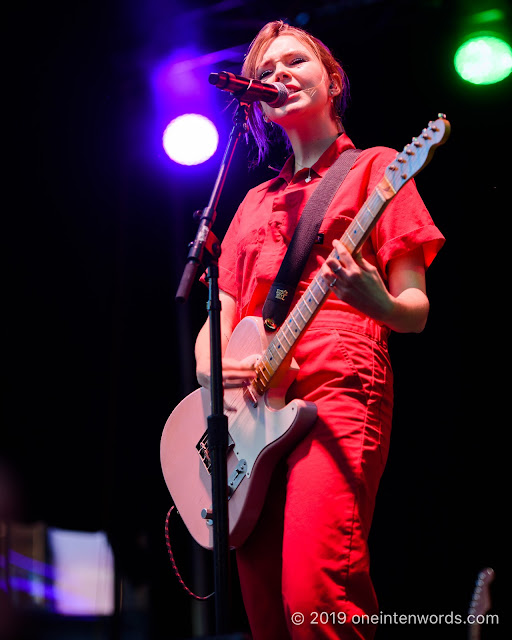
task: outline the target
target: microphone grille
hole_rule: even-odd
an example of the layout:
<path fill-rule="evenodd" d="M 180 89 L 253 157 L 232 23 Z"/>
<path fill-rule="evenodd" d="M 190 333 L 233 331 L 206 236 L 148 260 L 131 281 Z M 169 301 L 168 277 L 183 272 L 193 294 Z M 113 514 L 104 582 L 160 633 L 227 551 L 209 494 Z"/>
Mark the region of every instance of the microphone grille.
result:
<path fill-rule="evenodd" d="M 283 83 L 277 82 L 272 84 L 278 91 L 278 96 L 273 101 L 268 103 L 269 106 L 276 108 L 282 106 L 286 101 L 289 95 L 289 93 L 286 87 Z"/>

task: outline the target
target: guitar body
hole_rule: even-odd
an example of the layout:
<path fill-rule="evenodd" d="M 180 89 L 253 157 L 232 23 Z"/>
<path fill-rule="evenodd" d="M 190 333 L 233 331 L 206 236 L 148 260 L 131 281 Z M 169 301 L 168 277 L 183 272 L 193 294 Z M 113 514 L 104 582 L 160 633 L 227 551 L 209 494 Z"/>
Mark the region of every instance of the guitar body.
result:
<path fill-rule="evenodd" d="M 293 360 L 277 383 L 261 396 L 252 396 L 247 388 L 224 389 L 224 398 L 230 441 L 227 456 L 227 475 L 234 487 L 228 501 L 229 533 L 229 545 L 234 548 L 241 546 L 252 530 L 261 512 L 271 476 L 276 464 L 311 428 L 318 412 L 314 403 L 297 400 L 285 404 L 285 394 L 299 369 Z M 163 475 L 175 505 L 192 537 L 204 548 L 213 549 L 213 528 L 210 520 L 204 518 L 201 512 L 212 508 L 211 476 L 207 468 L 208 456 L 200 453 L 198 445 L 207 431 L 207 418 L 211 414 L 209 390 L 200 388 L 189 395 L 175 408 L 166 422 L 161 439 L 160 452 Z M 225 355 L 240 360 L 250 355 L 263 353 L 269 342 L 261 318 L 247 317 L 238 324 L 231 337 Z M 240 472 L 235 471 L 242 464 Z"/>

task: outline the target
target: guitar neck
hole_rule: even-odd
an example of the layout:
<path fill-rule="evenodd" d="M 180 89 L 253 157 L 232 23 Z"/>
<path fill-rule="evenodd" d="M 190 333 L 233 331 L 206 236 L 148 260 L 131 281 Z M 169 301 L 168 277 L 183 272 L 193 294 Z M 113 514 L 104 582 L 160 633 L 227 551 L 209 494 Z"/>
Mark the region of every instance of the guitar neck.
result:
<path fill-rule="evenodd" d="M 319 271 L 273 338 L 260 360 L 256 368 L 256 378 L 253 384 L 259 394 L 263 394 L 270 386 L 272 380 L 275 376 L 283 363 L 291 354 L 294 348 L 309 326 L 322 305 L 328 297 L 330 292 L 329 284 Z M 377 221 L 383 213 L 385 208 L 396 192 L 388 179 L 384 176 L 367 199 L 345 232 L 340 240 L 347 250 L 352 254 L 358 251 L 368 237 Z M 338 253 L 334 249 L 329 256 L 338 259 Z"/>
<path fill-rule="evenodd" d="M 480 640 L 481 636 L 480 631 L 480 625 L 479 625 L 475 623 L 470 626 L 468 633 L 468 640 Z"/>

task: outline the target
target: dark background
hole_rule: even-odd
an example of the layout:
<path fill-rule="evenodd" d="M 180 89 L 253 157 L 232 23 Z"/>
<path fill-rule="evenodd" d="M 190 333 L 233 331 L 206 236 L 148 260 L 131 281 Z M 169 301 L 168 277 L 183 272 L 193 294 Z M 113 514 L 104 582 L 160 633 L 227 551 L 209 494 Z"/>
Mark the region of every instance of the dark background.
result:
<path fill-rule="evenodd" d="M 6 194 L 4 198 L 4 338 L 6 383 L 0 461 L 9 490 L 3 519 L 85 531 L 106 531 L 114 548 L 119 576 L 127 587 L 148 596 L 131 619 L 129 604 L 105 631 L 110 637 L 179 638 L 213 632 L 212 603 L 196 603 L 180 588 L 170 565 L 164 539 L 164 520 L 172 503 L 160 473 L 159 440 L 166 419 L 178 401 L 195 388 L 193 340 L 206 315 L 207 290 L 198 284 L 184 307 L 174 301 L 189 242 L 196 232 L 191 213 L 207 204 L 231 124 L 227 97 L 206 82 L 209 71 L 239 70 L 242 60 L 220 60 L 199 70 L 205 80 L 196 102 L 217 101 L 211 112 L 222 128 L 218 152 L 203 166 L 183 169 L 167 158 L 160 141 L 167 114 L 152 92 L 151 71 L 175 50 L 196 44 L 204 53 L 247 46 L 264 22 L 281 17 L 297 23 L 300 12 L 307 12 L 305 27 L 326 42 L 343 63 L 351 81 L 352 99 L 344 122 L 357 147 L 380 145 L 401 148 L 441 111 L 452 122 L 452 137 L 417 180 L 419 190 L 447 242 L 427 275 L 432 314 L 424 334 L 393 336 L 392 353 L 396 379 L 396 408 L 391 456 L 382 483 L 371 537 L 373 577 L 383 613 L 466 614 L 478 571 L 488 565 L 495 569 L 492 612 L 500 613 L 500 626 L 484 628 L 482 638 L 504 637 L 508 622 L 504 617 L 506 496 L 503 479 L 508 381 L 505 358 L 508 313 L 504 285 L 508 209 L 504 204 L 507 131 L 511 77 L 496 86 L 470 86 L 459 79 L 451 65 L 469 4 L 445 1 L 243 2 L 109 1 L 19 5 L 8 12 L 4 78 Z M 178 565 L 192 591 L 206 594 L 211 588 L 211 556 L 192 543 L 179 518 L 171 518 L 171 535 Z M 239 145 L 219 207 L 215 230 L 221 238 L 246 189 L 274 174 L 265 169 L 247 170 L 247 146 Z M 429 626 L 382 625 L 376 638 L 465 638 L 467 627 L 447 623 Z M 51 618 L 33 629 L 24 618 L 23 633 L 42 638 L 46 624 L 52 637 L 84 637 L 86 632 Z M 245 618 L 233 574 L 233 627 L 244 630 Z"/>

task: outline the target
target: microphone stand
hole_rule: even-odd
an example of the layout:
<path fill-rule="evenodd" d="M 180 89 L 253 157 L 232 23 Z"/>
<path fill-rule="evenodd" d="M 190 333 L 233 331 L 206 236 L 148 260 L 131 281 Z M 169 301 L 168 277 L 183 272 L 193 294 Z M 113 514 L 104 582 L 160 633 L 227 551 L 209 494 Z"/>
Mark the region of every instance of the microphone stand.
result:
<path fill-rule="evenodd" d="M 233 126 L 212 193 L 207 207 L 199 212 L 199 227 L 194 240 L 191 244 L 185 267 L 176 296 L 176 301 L 185 302 L 188 298 L 200 264 L 206 263 L 208 269 L 209 291 L 208 310 L 210 325 L 211 382 L 210 386 L 211 414 L 207 420 L 208 450 L 211 462 L 212 490 L 212 513 L 206 516 L 213 521 L 214 582 L 215 596 L 216 634 L 228 633 L 228 613 L 230 592 L 229 573 L 229 533 L 227 495 L 227 468 L 228 422 L 223 410 L 223 392 L 220 314 L 221 306 L 219 298 L 218 275 L 218 258 L 221 252 L 220 243 L 211 230 L 216 217 L 216 209 L 236 145 L 246 126 L 249 104 L 240 102 L 233 117 Z"/>

